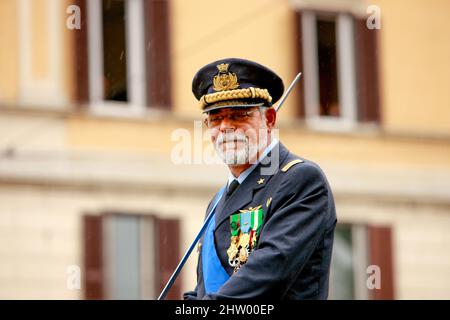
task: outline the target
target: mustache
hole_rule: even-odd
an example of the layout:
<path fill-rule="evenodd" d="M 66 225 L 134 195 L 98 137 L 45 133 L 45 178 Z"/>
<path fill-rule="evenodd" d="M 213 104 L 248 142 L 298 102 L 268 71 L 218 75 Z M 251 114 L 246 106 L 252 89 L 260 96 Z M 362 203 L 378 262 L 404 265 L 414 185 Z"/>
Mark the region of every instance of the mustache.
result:
<path fill-rule="evenodd" d="M 225 134 L 220 134 L 216 139 L 215 144 L 219 146 L 220 145 L 224 143 L 233 142 L 247 142 L 247 138 L 244 134 L 240 133 L 229 133 Z"/>

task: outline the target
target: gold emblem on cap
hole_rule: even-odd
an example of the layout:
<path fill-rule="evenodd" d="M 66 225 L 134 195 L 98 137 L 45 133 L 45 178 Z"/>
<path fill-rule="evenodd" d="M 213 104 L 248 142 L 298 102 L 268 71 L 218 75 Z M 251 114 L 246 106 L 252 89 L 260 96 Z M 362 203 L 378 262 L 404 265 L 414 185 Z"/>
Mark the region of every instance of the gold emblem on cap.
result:
<path fill-rule="evenodd" d="M 260 178 L 257 182 L 258 185 L 263 184 L 265 179 L 264 178 Z"/>
<path fill-rule="evenodd" d="M 213 79 L 213 89 L 216 91 L 220 91 L 231 90 L 235 89 L 239 87 L 238 79 L 236 74 L 231 72 L 228 72 L 229 64 L 224 63 L 222 64 L 217 65 L 219 72 Z"/>

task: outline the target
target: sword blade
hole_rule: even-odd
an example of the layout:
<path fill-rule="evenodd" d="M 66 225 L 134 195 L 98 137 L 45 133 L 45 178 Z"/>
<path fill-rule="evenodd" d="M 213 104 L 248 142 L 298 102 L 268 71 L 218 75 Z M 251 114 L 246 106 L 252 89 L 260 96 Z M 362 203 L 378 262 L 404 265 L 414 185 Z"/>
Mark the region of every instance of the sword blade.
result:
<path fill-rule="evenodd" d="M 302 73 L 300 72 L 299 72 L 291 83 L 288 88 L 283 95 L 275 109 L 277 112 L 281 107 L 288 96 L 292 90 L 294 86 L 299 80 L 301 77 Z"/>

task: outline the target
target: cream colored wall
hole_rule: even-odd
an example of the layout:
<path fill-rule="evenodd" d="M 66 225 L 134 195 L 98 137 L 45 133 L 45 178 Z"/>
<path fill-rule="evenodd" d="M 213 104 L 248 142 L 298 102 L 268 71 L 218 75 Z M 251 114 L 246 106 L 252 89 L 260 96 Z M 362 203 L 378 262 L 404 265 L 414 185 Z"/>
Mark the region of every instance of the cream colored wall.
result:
<path fill-rule="evenodd" d="M 383 125 L 387 130 L 431 134 L 450 134 L 450 91 L 446 88 L 450 82 L 450 63 L 447 58 L 450 53 L 450 43 L 446 40 L 450 32 L 447 22 L 450 5 L 446 0 L 429 2 L 387 1 L 380 0 L 373 2 L 381 7 L 382 21 L 380 56 L 382 81 Z M 205 63 L 221 57 L 240 56 L 256 60 L 273 68 L 289 83 L 295 73 L 294 17 L 288 1 L 248 1 L 244 4 L 236 0 L 226 6 L 241 8 L 237 13 L 212 8 L 221 8 L 221 3 L 202 0 L 189 2 L 178 0 L 171 3 L 172 48 L 174 80 L 173 86 L 175 110 L 181 114 L 198 115 L 197 103 L 191 92 L 192 75 Z M 0 5 L 2 45 L 8 44 L 8 50 L 1 50 L 0 99 L 5 102 L 13 102 L 17 96 L 18 66 L 17 1 L 5 0 Z M 46 20 L 41 18 L 50 2 L 45 0 L 33 2 L 33 9 L 39 4 L 37 10 L 33 10 L 32 29 L 37 39 L 32 47 L 35 53 L 33 62 L 41 56 L 38 63 L 32 64 L 36 76 L 44 74 L 50 62 L 44 56 L 48 50 L 45 46 L 45 41 Z M 66 67 L 73 58 L 72 38 L 75 32 L 63 29 L 63 78 L 65 95 L 73 98 L 73 68 Z M 294 95 L 287 102 L 279 118 L 288 118 L 295 112 Z M 61 15 L 61 25 L 65 22 L 66 15 Z M 63 8 L 70 4 L 69 0 L 64 0 Z M 192 19 L 198 16 L 202 19 Z"/>
<path fill-rule="evenodd" d="M 35 0 L 30 2 L 32 14 L 32 22 L 31 35 L 32 39 L 31 48 L 33 52 L 31 65 L 32 65 L 33 76 L 37 78 L 37 79 L 46 77 L 49 70 L 50 61 L 49 60 L 49 36 L 47 22 L 49 17 L 47 16 L 48 12 L 47 6 L 51 4 L 46 0 Z"/>
<path fill-rule="evenodd" d="M 443 140 L 426 140 L 388 136 L 352 135 L 313 132 L 287 126 L 281 130 L 282 141 L 296 153 L 323 164 L 338 195 L 339 221 L 391 224 L 394 228 L 397 298 L 448 298 L 450 285 L 444 276 L 450 261 L 447 248 L 450 243 L 448 207 L 405 204 L 389 205 L 368 201 L 358 202 L 341 196 L 346 184 L 359 187 L 354 170 L 346 176 L 335 172 L 343 172 L 339 165 L 366 166 L 358 172 L 363 178 L 378 168 L 410 170 L 411 175 L 418 178 L 399 184 L 399 189 L 431 193 L 434 189 L 425 190 L 420 179 L 428 176 L 429 168 L 448 177 L 450 162 L 450 142 Z M 81 263 L 81 240 L 80 215 L 87 210 L 97 211 L 106 208 L 119 208 L 148 211 L 151 207 L 165 216 L 178 215 L 182 218 L 182 250 L 188 246 L 198 229 L 210 195 L 180 195 L 172 197 L 162 194 L 133 194 L 110 192 L 58 191 L 27 186 L 17 187 L 2 185 L 0 191 L 0 260 L 8 262 L 0 265 L 0 298 L 79 298 L 81 293 L 66 289 L 66 266 Z M 444 59 L 450 54 L 450 46 L 445 39 L 447 3 L 434 1 L 435 5 L 395 1 L 378 0 L 383 16 L 381 46 L 383 125 L 387 130 L 440 135 L 450 133 L 449 124 L 449 63 Z M 240 9 L 232 12 L 216 9 L 222 7 L 222 2 L 173 0 L 172 7 L 173 90 L 176 115 L 201 116 L 191 90 L 192 75 L 205 63 L 228 56 L 240 56 L 258 61 L 275 69 L 288 84 L 295 74 L 295 47 L 292 34 L 294 18 L 288 1 L 231 1 L 225 6 Z M 170 135 L 177 128 L 193 129 L 193 123 L 174 119 L 130 120 L 71 115 L 67 120 L 60 119 L 40 136 L 25 142 L 32 149 L 65 151 L 117 151 L 169 155 L 173 146 Z M 1 102 L 15 100 L 17 96 L 18 53 L 11 44 L 11 50 L 0 50 L 0 94 Z M 8 144 L 7 136 L 19 136 L 42 121 L 30 115 L 0 116 L 1 148 Z M 14 44 L 18 41 L 14 34 L 16 1 L 2 0 L 0 4 L 0 27 L 0 36 Z M 64 61 L 73 63 L 71 40 L 75 33 L 64 28 L 62 46 Z M 185 272 L 184 289 L 193 288 L 195 281 L 195 259 L 190 259 Z M 64 94 L 71 96 L 74 90 L 72 68 L 63 69 Z M 396 177 L 384 173 L 378 175 L 377 189 L 398 184 Z M 292 95 L 279 116 L 286 119 L 295 113 L 295 99 Z M 447 185 L 435 178 L 436 191 L 448 190 Z M 47 63 L 36 67 L 37 75 L 45 72 Z M 41 5 L 47 5 L 48 1 L 40 0 Z"/>
<path fill-rule="evenodd" d="M 210 195 L 156 194 L 95 191 L 71 190 L 54 190 L 43 188 L 0 186 L 0 261 L 0 299 L 81 299 L 83 290 L 71 290 L 67 288 L 67 266 L 80 265 L 82 273 L 82 214 L 89 212 L 97 212 L 107 209 L 120 209 L 132 212 L 152 212 L 164 217 L 176 217 L 181 219 L 181 252 L 186 250 L 200 226 Z M 183 290 L 191 290 L 195 287 L 196 256 L 194 252 L 182 273 L 183 281 Z"/>
<path fill-rule="evenodd" d="M 82 31 L 78 30 L 71 30 L 65 27 L 62 36 L 62 65 L 61 67 L 63 71 L 62 75 L 63 89 L 70 102 L 74 102 L 76 98 L 75 93 L 76 95 L 76 77 L 75 73 L 78 66 L 74 63 L 77 52 L 75 46 L 75 34 Z M 63 7 L 64 9 L 75 3 L 71 0 L 63 0 Z M 81 19 L 87 19 L 86 12 L 81 12 Z M 65 26 L 66 24 L 67 14 L 61 16 L 64 18 L 62 22 Z"/>
<path fill-rule="evenodd" d="M 0 105 L 6 105 L 15 101 L 18 93 L 18 77 L 19 67 L 18 62 L 19 57 L 18 50 L 18 36 L 19 38 L 17 20 L 17 0 L 2 0 L 0 3 L 0 66 Z"/>
<path fill-rule="evenodd" d="M 390 226 L 393 232 L 394 286 L 396 299 L 448 299 L 450 295 L 450 279 L 447 274 L 450 267 L 450 252 L 448 248 L 450 244 L 450 236 L 448 230 L 450 226 L 449 204 L 445 205 L 432 205 L 400 203 L 395 204 L 379 201 L 361 201 L 354 197 L 343 199 L 338 198 L 337 205 L 339 209 L 339 216 L 340 222 L 357 223 Z"/>
<path fill-rule="evenodd" d="M 381 23 L 380 53 L 383 114 L 383 125 L 387 130 L 449 136 L 450 132 L 450 40 L 450 2 L 445 0 L 417 1 L 398 0 L 394 1 L 384 0 L 377 0 L 370 2 L 380 6 L 382 18 Z"/>
<path fill-rule="evenodd" d="M 328 161 L 334 163 L 355 164 L 367 164 L 375 166 L 427 166 L 446 169 L 450 169 L 450 142 L 445 140 L 426 140 L 415 138 L 394 137 L 374 135 L 360 135 L 329 133 L 317 133 L 292 127 L 281 127 L 280 132 L 280 138 L 292 151 L 302 156 L 318 161 Z M 130 152 L 139 152 L 169 155 L 177 142 L 170 139 L 172 134 L 176 129 L 189 130 L 193 142 L 194 138 L 194 123 L 189 121 L 164 120 L 142 121 L 81 117 L 76 116 L 69 118 L 67 124 L 67 144 L 72 148 L 81 149 L 79 148 L 122 150 Z M 204 145 L 209 146 L 208 135 L 203 124 L 201 134 L 205 134 L 206 139 Z"/>
<path fill-rule="evenodd" d="M 76 31 L 66 29 L 66 22 L 67 16 L 66 8 L 73 3 L 69 0 L 43 0 L 23 1 L 5 0 L 0 2 L 0 104 L 5 105 L 26 104 L 46 108 L 59 108 L 63 109 L 74 99 L 74 53 L 73 38 Z M 29 62 L 30 68 L 26 67 Z M 84 11 L 81 18 L 84 18 Z M 29 15 L 24 14 L 27 11 Z"/>
<path fill-rule="evenodd" d="M 381 6 L 382 24 L 379 53 L 381 73 L 382 127 L 388 131 L 449 137 L 450 131 L 450 91 L 447 87 L 450 83 L 450 42 L 446 40 L 450 37 L 449 17 L 450 3 L 444 0 L 422 1 L 416 2 L 379 0 L 372 3 Z M 294 16 L 288 1 L 230 1 L 225 7 L 218 1 L 173 1 L 171 21 L 173 33 L 172 42 L 174 74 L 174 102 L 176 111 L 183 114 L 194 114 L 198 110 L 196 102 L 191 92 L 191 80 L 196 71 L 206 63 L 225 57 L 235 56 L 253 59 L 267 65 L 277 71 L 286 83 L 290 82 L 296 72 L 295 67 L 296 52 L 294 34 Z M 288 100 L 280 118 L 289 119 L 295 112 L 295 96 Z M 240 8 L 231 12 L 227 8 Z"/>
<path fill-rule="evenodd" d="M 67 289 L 67 267 L 71 265 L 82 265 L 82 254 L 81 249 L 82 239 L 81 219 L 84 212 L 98 212 L 105 209 L 117 208 L 134 212 L 151 210 L 160 215 L 166 217 L 177 217 L 181 219 L 182 233 L 182 252 L 186 250 L 200 226 L 209 195 L 146 193 L 119 193 L 102 190 L 60 190 L 44 188 L 0 186 L 0 258 L 3 262 L 0 266 L 0 299 L 77 299 L 82 297 L 82 291 Z M 419 205 L 413 206 L 400 202 L 379 202 L 368 199 L 338 195 L 336 196 L 340 222 L 365 223 L 388 225 L 393 228 L 396 293 L 397 299 L 447 299 L 450 295 L 450 284 L 447 272 L 450 267 L 450 251 L 446 249 L 450 244 L 448 206 Z M 182 291 L 192 289 L 195 284 L 196 253 L 194 251 L 182 274 L 183 280 Z"/>
<path fill-rule="evenodd" d="M 222 58 L 233 57 L 245 58 L 256 61 L 268 66 L 279 74 L 285 82 L 286 86 L 291 82 L 297 72 L 295 64 L 296 55 L 294 37 L 292 31 L 294 27 L 294 16 L 288 0 L 275 1 L 271 0 L 252 0 L 246 1 L 232 0 L 225 3 L 218 0 L 197 0 L 193 1 L 175 0 L 171 5 L 172 49 L 174 77 L 173 88 L 173 97 L 176 113 L 194 115 L 200 114 L 197 102 L 192 93 L 191 88 L 192 79 L 197 70 L 206 64 Z M 295 97 L 293 93 L 289 100 L 285 104 L 282 117 L 288 117 L 295 112 L 294 105 Z"/>
<path fill-rule="evenodd" d="M 28 114 L 0 112 L 0 153 L 8 148 L 12 148 L 19 152 L 32 150 L 41 152 L 41 154 L 53 154 L 56 152 L 62 152 L 67 148 L 65 136 L 66 132 L 66 124 L 64 118 L 57 116 L 39 116 Z"/>

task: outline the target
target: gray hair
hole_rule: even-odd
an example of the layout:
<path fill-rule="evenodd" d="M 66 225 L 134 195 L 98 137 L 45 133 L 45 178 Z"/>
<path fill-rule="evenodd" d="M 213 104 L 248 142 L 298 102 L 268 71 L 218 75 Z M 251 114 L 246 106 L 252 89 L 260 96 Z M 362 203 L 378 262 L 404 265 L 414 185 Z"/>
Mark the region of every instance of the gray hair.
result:
<path fill-rule="evenodd" d="M 259 109 L 259 110 L 261 114 L 261 118 L 264 122 L 265 118 L 265 113 L 270 107 L 266 105 L 262 105 L 264 106 L 260 106 Z"/>

